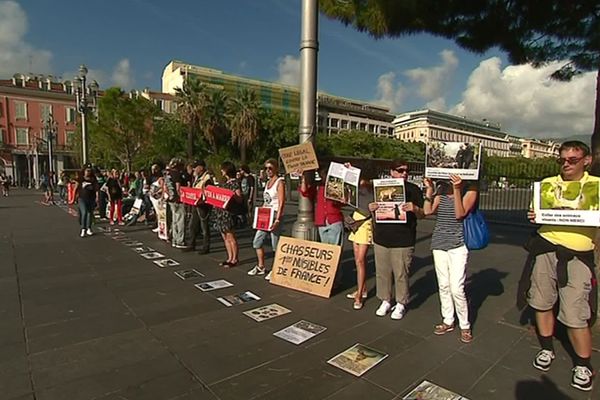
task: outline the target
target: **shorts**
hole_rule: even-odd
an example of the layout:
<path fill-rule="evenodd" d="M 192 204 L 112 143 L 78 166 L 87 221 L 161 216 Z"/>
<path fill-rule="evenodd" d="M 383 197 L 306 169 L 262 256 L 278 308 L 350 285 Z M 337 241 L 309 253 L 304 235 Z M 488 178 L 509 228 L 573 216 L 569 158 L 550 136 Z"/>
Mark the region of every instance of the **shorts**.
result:
<path fill-rule="evenodd" d="M 257 230 L 254 237 L 253 242 L 253 248 L 258 249 L 262 248 L 267 237 L 270 236 L 271 238 L 271 242 L 272 248 L 274 252 L 276 251 L 279 238 L 281 233 L 279 227 L 272 231 L 267 231 Z"/>
<path fill-rule="evenodd" d="M 565 287 L 559 288 L 557 277 L 557 257 L 553 251 L 536 256 L 531 278 L 531 286 L 528 293 L 528 304 L 534 309 L 540 311 L 547 311 L 552 309 L 559 298 L 560 298 L 558 320 L 570 328 L 584 328 L 589 326 L 588 321 L 591 316 L 591 310 L 589 304 L 589 296 L 592 289 L 592 274 L 588 267 L 576 257 L 567 263 L 568 275 L 568 281 Z"/>
<path fill-rule="evenodd" d="M 363 244 L 370 245 L 373 243 L 372 238 L 372 220 L 368 220 L 363 223 L 355 232 L 350 233 L 348 240 L 357 244 Z M 365 217 L 361 214 L 355 211 L 352 216 L 355 221 L 359 221 L 364 219 Z"/>

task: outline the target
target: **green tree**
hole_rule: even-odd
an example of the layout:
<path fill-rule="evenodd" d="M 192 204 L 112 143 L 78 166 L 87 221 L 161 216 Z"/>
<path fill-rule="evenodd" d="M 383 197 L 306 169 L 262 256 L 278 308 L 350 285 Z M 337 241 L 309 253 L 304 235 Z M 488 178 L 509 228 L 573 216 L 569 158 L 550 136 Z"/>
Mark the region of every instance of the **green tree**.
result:
<path fill-rule="evenodd" d="M 241 89 L 238 93 L 236 97 L 231 99 L 229 109 L 229 126 L 231 133 L 232 143 L 238 145 L 240 152 L 241 163 L 246 163 L 246 158 L 247 148 L 253 144 L 257 139 L 259 131 L 260 114 L 261 106 L 256 94 L 253 90 Z"/>
<path fill-rule="evenodd" d="M 251 157 L 249 161 L 252 164 L 262 164 L 267 158 L 278 158 L 278 149 L 298 144 L 298 140 L 299 114 L 286 112 L 275 110 L 262 109 L 260 114 L 259 133 L 257 140 L 252 147 L 249 148 Z"/>
<path fill-rule="evenodd" d="M 136 168 L 147 167 L 152 164 L 158 162 L 164 165 L 173 157 L 185 158 L 187 154 L 186 132 L 187 128 L 186 126 L 177 115 L 163 113 L 155 118 L 154 124 L 154 128 L 150 134 L 150 139 L 148 143 L 135 166 Z M 198 145 L 206 149 L 205 143 L 202 139 Z"/>
<path fill-rule="evenodd" d="M 227 128 L 228 124 L 227 115 L 227 108 L 229 100 L 227 94 L 221 90 L 215 90 L 205 97 L 204 116 L 202 120 L 202 128 L 204 135 L 211 147 L 212 153 L 217 153 L 220 146 L 226 144 L 228 141 L 228 132 Z"/>
<path fill-rule="evenodd" d="M 204 84 L 197 79 L 193 78 L 185 78 L 182 88 L 176 88 L 177 113 L 180 117 L 187 127 L 187 144 L 186 149 L 188 159 L 193 159 L 195 150 L 195 140 L 201 130 L 206 106 L 206 88 Z M 208 142 L 214 147 L 215 145 L 211 142 L 211 138 L 207 137 Z"/>

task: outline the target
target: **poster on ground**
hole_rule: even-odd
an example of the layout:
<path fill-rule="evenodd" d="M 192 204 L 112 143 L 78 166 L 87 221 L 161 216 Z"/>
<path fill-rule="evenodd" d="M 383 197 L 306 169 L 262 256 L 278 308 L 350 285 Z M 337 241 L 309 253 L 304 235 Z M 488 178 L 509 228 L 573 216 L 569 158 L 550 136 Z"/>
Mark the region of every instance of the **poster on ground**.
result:
<path fill-rule="evenodd" d="M 536 223 L 558 225 L 600 226 L 600 187 L 599 182 L 560 181 L 562 182 L 534 182 L 534 193 L 533 206 L 536 217 Z"/>
<path fill-rule="evenodd" d="M 132 250 L 139 254 L 142 253 L 155 252 L 155 250 L 154 248 L 141 246 L 142 247 L 133 247 Z"/>
<path fill-rule="evenodd" d="M 469 400 L 462 396 L 426 380 L 423 380 L 418 386 L 405 396 L 401 400 Z"/>
<path fill-rule="evenodd" d="M 217 280 L 213 281 L 203 282 L 193 285 L 197 288 L 204 292 L 221 289 L 224 288 L 233 286 L 233 284 L 226 280 Z"/>
<path fill-rule="evenodd" d="M 129 247 L 136 247 L 143 246 L 144 244 L 144 243 L 137 240 L 125 240 L 127 241 L 122 241 L 122 244 Z"/>
<path fill-rule="evenodd" d="M 466 180 L 479 180 L 479 175 L 481 152 L 481 143 L 452 142 L 438 141 L 430 141 L 427 145 L 426 149 L 425 172 L 425 177 L 436 179 L 450 179 L 450 175 L 457 175 Z"/>
<path fill-rule="evenodd" d="M 359 377 L 374 367 L 388 357 L 388 355 L 377 350 L 373 349 L 358 343 L 327 361 L 328 363 L 353 375 Z"/>
<path fill-rule="evenodd" d="M 327 328 L 311 322 L 303 320 L 301 320 L 292 325 L 274 333 L 273 335 L 289 342 L 297 345 L 301 344 L 308 340 L 325 331 Z"/>
<path fill-rule="evenodd" d="M 311 142 L 306 142 L 301 144 L 279 149 L 279 154 L 287 173 L 292 173 L 298 171 L 302 171 L 317 170 L 319 166 L 316 154 L 313 146 Z"/>
<path fill-rule="evenodd" d="M 405 187 L 403 179 L 397 179 L 392 178 L 388 179 L 373 179 L 374 201 L 378 204 L 378 208 L 375 212 L 375 223 L 406 223 L 407 219 L 406 212 L 402 210 L 402 206 L 406 201 Z"/>
<path fill-rule="evenodd" d="M 165 257 L 162 253 L 156 252 L 150 252 L 148 253 L 139 253 L 141 254 L 139 255 L 148 260 L 153 260 Z"/>
<path fill-rule="evenodd" d="M 358 203 L 358 188 L 361 170 L 355 167 L 348 168 L 342 164 L 334 162 L 331 162 L 326 179 L 325 188 L 325 196 L 326 198 L 350 205 L 356 208 Z"/>
<path fill-rule="evenodd" d="M 174 274 L 178 277 L 183 280 L 189 280 L 201 277 L 204 277 L 204 274 L 200 272 L 195 269 L 189 269 L 191 270 L 187 270 L 175 271 Z"/>
<path fill-rule="evenodd" d="M 161 268 L 177 266 L 178 265 L 180 265 L 180 263 L 175 260 L 168 258 L 164 258 L 166 259 L 156 260 L 152 262 Z"/>
<path fill-rule="evenodd" d="M 189 205 L 196 206 L 203 201 L 203 190 L 199 188 L 185 187 L 182 186 L 180 189 L 181 196 L 180 197 L 182 203 Z"/>
<path fill-rule="evenodd" d="M 271 231 L 276 216 L 276 212 L 273 208 L 269 207 L 256 207 L 255 209 L 253 221 L 253 229 L 258 230 L 267 231 Z"/>
<path fill-rule="evenodd" d="M 231 307 L 237 305 L 243 304 L 248 302 L 259 301 L 260 297 L 250 291 L 246 291 L 241 293 L 233 295 L 219 297 L 216 299 L 227 307 Z"/>
<path fill-rule="evenodd" d="M 332 287 L 338 266 L 341 252 L 341 246 L 333 245 L 281 236 L 278 243 L 270 281 L 273 284 L 297 290 L 326 298 L 330 296 Z"/>
<path fill-rule="evenodd" d="M 234 194 L 232 190 L 211 185 L 205 187 L 204 192 L 205 203 L 214 206 L 218 208 L 225 209 L 230 201 Z"/>
<path fill-rule="evenodd" d="M 292 311 L 278 304 L 273 304 L 267 305 L 243 312 L 247 316 L 255 320 L 255 321 L 260 322 L 281 316 L 287 314 Z"/>

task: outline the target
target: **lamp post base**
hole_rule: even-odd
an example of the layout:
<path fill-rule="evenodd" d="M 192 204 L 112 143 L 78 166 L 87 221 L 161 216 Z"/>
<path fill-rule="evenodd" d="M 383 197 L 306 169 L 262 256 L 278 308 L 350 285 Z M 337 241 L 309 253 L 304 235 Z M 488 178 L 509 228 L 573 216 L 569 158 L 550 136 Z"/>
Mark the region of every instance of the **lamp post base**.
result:
<path fill-rule="evenodd" d="M 292 236 L 297 239 L 315 241 L 317 241 L 317 229 L 313 222 L 309 220 L 307 221 L 303 221 L 297 220 L 294 224 L 292 230 Z"/>

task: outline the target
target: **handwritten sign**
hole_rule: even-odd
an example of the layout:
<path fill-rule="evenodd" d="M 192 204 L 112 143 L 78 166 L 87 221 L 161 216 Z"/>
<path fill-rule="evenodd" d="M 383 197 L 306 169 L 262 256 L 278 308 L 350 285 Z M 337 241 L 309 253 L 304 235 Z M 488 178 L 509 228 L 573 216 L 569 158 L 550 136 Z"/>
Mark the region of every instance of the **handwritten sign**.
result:
<path fill-rule="evenodd" d="M 274 221 L 275 217 L 275 209 L 268 207 L 256 207 L 254 212 L 253 229 L 265 231 L 270 231 Z"/>
<path fill-rule="evenodd" d="M 271 283 L 322 297 L 329 298 L 338 266 L 341 253 L 341 246 L 333 245 L 281 236 L 279 240 L 272 271 Z"/>
<path fill-rule="evenodd" d="M 184 187 L 180 188 L 181 195 L 181 199 L 182 203 L 195 206 L 202 202 L 202 198 L 203 190 L 198 188 Z"/>
<path fill-rule="evenodd" d="M 205 203 L 222 209 L 226 208 L 234 193 L 233 191 L 228 189 L 222 188 L 215 186 L 207 186 L 204 190 Z"/>
<path fill-rule="evenodd" d="M 319 167 L 315 151 L 311 142 L 305 142 L 305 143 L 280 149 L 279 148 L 279 153 L 284 165 L 286 171 L 290 173 L 298 170 L 302 171 L 317 170 Z"/>

